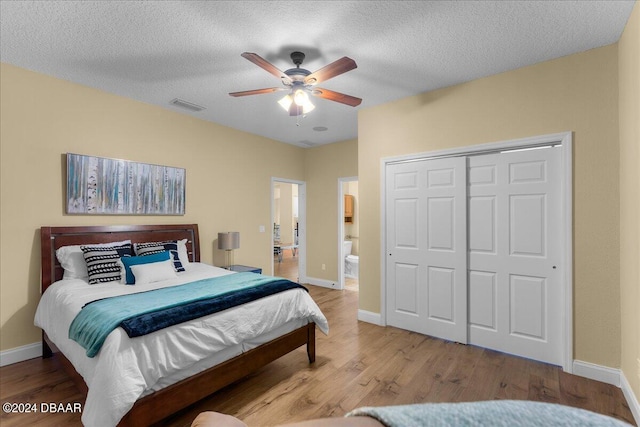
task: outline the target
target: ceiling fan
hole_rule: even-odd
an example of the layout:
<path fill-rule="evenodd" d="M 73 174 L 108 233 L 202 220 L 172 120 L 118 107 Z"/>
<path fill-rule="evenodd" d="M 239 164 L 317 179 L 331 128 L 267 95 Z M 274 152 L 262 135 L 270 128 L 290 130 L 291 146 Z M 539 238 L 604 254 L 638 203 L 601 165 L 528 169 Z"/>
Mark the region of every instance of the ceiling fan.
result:
<path fill-rule="evenodd" d="M 245 52 L 240 55 L 257 65 L 280 79 L 284 86 L 228 93 L 230 96 L 237 97 L 269 93 L 281 91 L 290 91 L 287 95 L 278 102 L 284 109 L 288 111 L 290 116 L 297 116 L 312 111 L 315 107 L 309 100 L 308 94 L 354 107 L 361 103 L 362 99 L 315 86 L 316 84 L 357 68 L 355 61 L 347 57 L 343 57 L 312 73 L 300 67 L 305 57 L 304 53 L 296 51 L 291 53 L 290 57 L 296 66 L 283 72 L 266 60 L 254 53 Z"/>

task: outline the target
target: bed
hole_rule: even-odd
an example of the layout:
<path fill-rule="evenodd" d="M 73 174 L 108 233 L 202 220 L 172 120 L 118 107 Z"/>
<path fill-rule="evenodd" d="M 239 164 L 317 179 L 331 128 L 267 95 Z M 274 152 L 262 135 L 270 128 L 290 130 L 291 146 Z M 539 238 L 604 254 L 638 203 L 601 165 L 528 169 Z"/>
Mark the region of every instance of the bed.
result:
<path fill-rule="evenodd" d="M 83 423 L 87 425 L 150 425 L 226 386 L 278 358 L 304 345 L 310 363 L 315 362 L 315 329 L 317 324 L 324 333 L 328 331 L 326 319 L 306 292 L 298 289 L 290 290 L 214 314 L 166 328 L 138 338 L 128 338 L 122 328 L 117 328 L 109 334 L 97 355 L 90 359 L 78 344 L 68 338 L 69 325 L 84 303 L 119 292 L 134 292 L 135 286 L 98 284 L 90 286 L 78 279 L 63 279 L 64 270 L 56 256 L 56 249 L 75 245 L 98 244 L 127 240 L 136 243 L 166 241 L 182 241 L 188 258 L 188 267 L 184 273 L 178 273 L 178 279 L 157 283 L 170 286 L 199 280 L 206 277 L 254 273 L 233 273 L 200 263 L 200 254 L 198 228 L 196 224 L 181 225 L 41 227 L 42 297 L 36 315 L 36 325 L 43 329 L 43 357 L 58 357 L 78 387 L 87 397 L 83 413 Z M 214 331 L 213 325 L 234 325 L 239 320 L 237 328 Z M 259 321 L 252 313 L 258 311 L 272 314 Z M 67 312 L 57 306 L 61 301 L 70 306 Z M 141 284 L 139 290 L 147 290 Z"/>

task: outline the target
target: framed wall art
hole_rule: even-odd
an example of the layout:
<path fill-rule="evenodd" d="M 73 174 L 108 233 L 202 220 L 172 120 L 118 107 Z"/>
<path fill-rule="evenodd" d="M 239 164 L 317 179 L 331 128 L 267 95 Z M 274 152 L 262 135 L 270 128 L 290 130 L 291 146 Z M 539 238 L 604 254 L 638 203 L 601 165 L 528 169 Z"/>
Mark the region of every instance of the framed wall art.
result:
<path fill-rule="evenodd" d="M 66 214 L 141 215 L 185 215 L 185 187 L 186 169 L 130 161 L 67 153 L 66 158 Z"/>

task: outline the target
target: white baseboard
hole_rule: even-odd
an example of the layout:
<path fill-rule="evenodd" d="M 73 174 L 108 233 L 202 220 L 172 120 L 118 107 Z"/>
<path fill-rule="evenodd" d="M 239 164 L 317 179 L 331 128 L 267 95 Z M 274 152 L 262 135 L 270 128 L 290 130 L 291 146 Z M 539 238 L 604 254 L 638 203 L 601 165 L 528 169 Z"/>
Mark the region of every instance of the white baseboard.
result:
<path fill-rule="evenodd" d="M 625 397 L 636 423 L 636 425 L 640 425 L 640 404 L 638 398 L 635 394 L 624 374 L 621 370 L 620 381 L 621 379 L 621 385 L 620 387 Z"/>
<path fill-rule="evenodd" d="M 42 356 L 42 343 L 38 342 L 0 352 L 0 367 L 16 363 L 35 358 Z"/>
<path fill-rule="evenodd" d="M 381 317 L 380 313 L 369 312 L 369 311 L 359 309 L 358 312 L 358 317 L 357 315 L 358 320 L 373 324 L 382 326 Z"/>
<path fill-rule="evenodd" d="M 624 374 L 620 369 L 616 369 L 577 360 L 574 360 L 573 367 L 573 374 L 613 385 L 621 389 L 634 417 L 636 424 L 640 425 L 640 405 L 638 398 L 635 394 Z"/>
<path fill-rule="evenodd" d="M 602 382 L 613 385 L 617 387 L 621 387 L 620 378 L 621 371 L 618 369 L 611 368 L 587 362 L 576 360 L 574 360 L 573 367 L 573 374 Z"/>
<path fill-rule="evenodd" d="M 302 283 L 306 283 L 317 286 L 333 289 L 339 289 L 339 286 L 337 282 L 324 279 L 315 278 L 311 277 L 305 277 L 304 280 L 300 279 L 301 284 Z"/>

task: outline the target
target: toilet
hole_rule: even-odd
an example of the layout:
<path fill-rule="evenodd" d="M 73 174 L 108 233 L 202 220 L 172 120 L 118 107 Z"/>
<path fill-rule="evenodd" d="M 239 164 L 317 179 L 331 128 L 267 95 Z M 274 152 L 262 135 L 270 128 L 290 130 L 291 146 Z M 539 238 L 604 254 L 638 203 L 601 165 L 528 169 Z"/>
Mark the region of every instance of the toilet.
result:
<path fill-rule="evenodd" d="M 352 247 L 353 241 L 343 241 L 343 249 L 345 256 L 345 276 L 351 278 L 358 278 L 358 272 L 359 256 L 351 254 Z"/>

